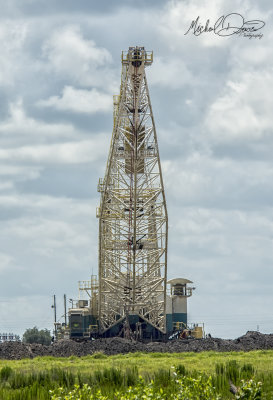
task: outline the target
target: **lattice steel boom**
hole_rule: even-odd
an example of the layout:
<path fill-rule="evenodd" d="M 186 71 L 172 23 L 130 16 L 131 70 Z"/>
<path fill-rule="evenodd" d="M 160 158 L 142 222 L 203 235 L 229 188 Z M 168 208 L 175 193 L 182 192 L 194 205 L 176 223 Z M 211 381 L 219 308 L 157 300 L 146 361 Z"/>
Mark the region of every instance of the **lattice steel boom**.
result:
<path fill-rule="evenodd" d="M 144 47 L 130 47 L 128 51 L 121 54 L 122 68 L 120 95 L 114 97 L 114 125 L 109 155 L 104 179 L 99 182 L 98 189 L 101 193 L 101 201 L 97 213 L 99 220 L 99 315 L 100 333 L 105 332 L 131 315 L 135 315 L 163 333 L 166 333 L 166 292 L 167 270 L 167 239 L 168 229 L 166 204 L 160 162 L 156 132 L 144 67 L 151 65 L 153 60 L 153 53 L 145 51 Z"/>

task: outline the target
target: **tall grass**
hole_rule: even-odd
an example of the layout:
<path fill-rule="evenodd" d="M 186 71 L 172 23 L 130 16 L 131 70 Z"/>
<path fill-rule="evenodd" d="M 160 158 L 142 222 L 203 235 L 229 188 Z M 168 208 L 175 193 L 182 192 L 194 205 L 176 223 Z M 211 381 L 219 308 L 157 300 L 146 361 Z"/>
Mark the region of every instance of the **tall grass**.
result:
<path fill-rule="evenodd" d="M 214 363 L 214 371 L 205 368 L 206 362 L 210 364 L 211 354 L 206 359 L 203 354 L 203 370 L 189 368 L 184 364 L 185 359 L 181 356 L 178 363 L 171 368 L 161 366 L 156 370 L 150 369 L 147 362 L 147 369 L 141 368 L 123 359 L 123 363 L 119 363 L 111 366 L 111 358 L 99 353 L 93 357 L 89 357 L 89 368 L 84 369 L 73 367 L 73 370 L 69 367 L 71 363 L 76 364 L 82 361 L 74 357 L 66 360 L 66 363 L 58 365 L 54 360 L 45 362 L 43 358 L 32 360 L 34 366 L 42 365 L 44 369 L 38 368 L 29 369 L 29 364 L 26 369 L 11 368 L 18 362 L 8 363 L 0 369 L 0 400 L 30 400 L 34 399 L 49 400 L 50 396 L 49 391 L 62 387 L 69 390 L 76 384 L 82 387 L 86 383 L 95 393 L 99 388 L 103 395 L 113 398 L 116 391 L 125 392 L 130 386 L 135 387 L 138 383 L 140 374 L 146 384 L 152 381 L 155 388 L 162 389 L 168 398 L 174 392 L 177 378 L 187 377 L 197 379 L 200 375 L 207 379 L 211 376 L 213 385 L 217 392 L 221 393 L 224 399 L 229 399 L 233 398 L 229 391 L 230 380 L 234 385 L 239 386 L 242 379 L 247 380 L 253 378 L 257 381 L 263 382 L 263 399 L 273 400 L 273 371 L 258 370 L 251 362 L 242 363 L 237 360 L 222 358 L 222 362 Z M 108 367 L 94 368 L 95 362 L 104 361 L 106 356 L 108 363 Z M 152 360 L 165 358 L 159 355 Z M 135 360 L 141 357 L 135 355 L 131 358 Z M 26 361 L 22 361 L 20 366 L 25 365 Z M 168 354 L 166 360 L 172 360 Z"/>
<path fill-rule="evenodd" d="M 13 360 L 0 360 L 0 369 L 5 366 L 9 366 L 15 370 L 22 371 L 28 373 L 47 370 L 54 367 L 69 370 L 74 374 L 79 370 L 83 373 L 88 373 L 112 366 L 123 370 L 137 366 L 141 375 L 147 372 L 153 373 L 161 369 L 169 369 L 182 363 L 189 371 L 196 370 L 210 374 L 214 373 L 216 363 L 225 363 L 231 360 L 236 360 L 240 365 L 243 364 L 251 363 L 256 371 L 267 374 L 269 372 L 273 372 L 273 350 L 242 352 L 225 352 L 221 353 L 212 351 L 197 353 L 138 353 L 120 354 L 112 356 L 108 356 L 102 353 L 97 353 L 83 357 L 72 356 L 67 358 L 55 358 L 51 356 L 41 357 L 37 357 L 33 359 Z"/>

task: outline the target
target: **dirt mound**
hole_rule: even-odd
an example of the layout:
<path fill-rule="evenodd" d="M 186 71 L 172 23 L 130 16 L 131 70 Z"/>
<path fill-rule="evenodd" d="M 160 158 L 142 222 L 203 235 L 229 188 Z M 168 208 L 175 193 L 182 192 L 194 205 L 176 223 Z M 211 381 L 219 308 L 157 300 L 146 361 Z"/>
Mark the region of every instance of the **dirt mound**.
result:
<path fill-rule="evenodd" d="M 52 356 L 56 357 L 83 356 L 100 352 L 109 355 L 121 354 L 133 352 L 167 352 L 171 353 L 182 352 L 199 352 L 212 350 L 221 352 L 236 351 L 247 351 L 254 350 L 273 349 L 273 334 L 264 334 L 257 332 L 249 331 L 244 335 L 234 340 L 229 340 L 217 338 L 172 340 L 166 343 L 154 342 L 144 343 L 123 339 L 118 337 L 84 342 L 77 342 L 70 340 L 61 340 L 49 346 L 37 344 L 27 344 L 19 342 L 6 342 L 0 344 L 0 359 L 14 359 L 33 358 L 39 356 Z"/>

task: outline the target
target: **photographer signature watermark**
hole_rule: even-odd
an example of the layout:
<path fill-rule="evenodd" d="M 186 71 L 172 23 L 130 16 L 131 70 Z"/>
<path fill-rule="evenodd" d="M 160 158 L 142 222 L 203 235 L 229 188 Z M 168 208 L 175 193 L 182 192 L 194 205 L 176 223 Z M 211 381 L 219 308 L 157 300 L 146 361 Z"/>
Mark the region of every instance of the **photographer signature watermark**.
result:
<path fill-rule="evenodd" d="M 235 35 L 242 36 L 250 39 L 255 38 L 261 39 L 264 35 L 259 31 L 265 26 L 265 22 L 260 20 L 254 20 L 246 21 L 242 15 L 238 13 L 229 13 L 231 14 L 221 16 L 212 26 L 210 23 L 210 19 L 207 20 L 205 25 L 200 24 L 199 16 L 191 22 L 190 26 L 187 31 L 184 35 L 191 33 L 196 36 L 199 36 L 204 33 L 208 33 L 212 32 L 218 36 L 225 37 Z"/>

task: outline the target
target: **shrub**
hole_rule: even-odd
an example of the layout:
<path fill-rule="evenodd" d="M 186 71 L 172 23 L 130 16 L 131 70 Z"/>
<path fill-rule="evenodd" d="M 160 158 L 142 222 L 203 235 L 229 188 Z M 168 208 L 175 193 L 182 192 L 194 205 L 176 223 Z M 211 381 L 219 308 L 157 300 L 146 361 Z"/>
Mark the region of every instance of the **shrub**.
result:
<path fill-rule="evenodd" d="M 261 400 L 262 392 L 262 383 L 260 382 L 256 382 L 252 379 L 248 381 L 242 381 L 242 385 L 239 390 L 235 397 L 236 399 L 245 400 Z"/>

